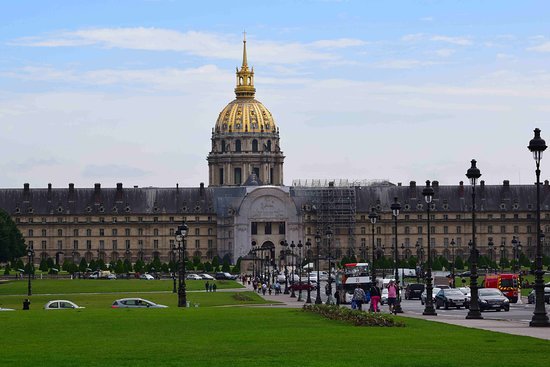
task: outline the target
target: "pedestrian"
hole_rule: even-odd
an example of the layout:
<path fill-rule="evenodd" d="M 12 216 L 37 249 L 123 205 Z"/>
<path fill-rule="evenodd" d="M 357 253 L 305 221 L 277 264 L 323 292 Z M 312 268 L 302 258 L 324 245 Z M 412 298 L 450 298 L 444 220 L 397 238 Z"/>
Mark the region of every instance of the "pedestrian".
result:
<path fill-rule="evenodd" d="M 262 289 L 262 294 L 265 295 L 267 290 L 267 286 L 265 282 L 263 284 L 262 282 L 261 291 Z"/>
<path fill-rule="evenodd" d="M 340 291 L 337 289 L 334 293 L 335 301 L 337 306 L 340 306 Z"/>
<path fill-rule="evenodd" d="M 361 288 L 359 284 L 358 284 L 354 290 L 352 300 L 355 301 L 356 306 L 359 311 L 362 311 L 362 304 L 364 303 L 365 297 L 365 291 Z"/>
<path fill-rule="evenodd" d="M 272 293 L 272 286 L 270 283 L 268 286 L 268 294 L 271 295 Z"/>
<path fill-rule="evenodd" d="M 375 284 L 372 284 L 370 289 L 371 299 L 371 310 L 374 312 L 380 312 L 380 310 L 378 307 L 378 303 L 380 302 L 381 294 L 380 288 Z"/>
<path fill-rule="evenodd" d="M 394 281 L 390 280 L 389 284 L 387 285 L 388 293 L 388 304 L 390 313 L 395 313 L 395 307 L 397 303 L 397 292 L 399 291 L 398 287 Z"/>
<path fill-rule="evenodd" d="M 205 291 L 208 292 L 209 290 L 209 284 L 208 280 L 205 284 Z"/>
<path fill-rule="evenodd" d="M 210 284 L 209 289 L 210 292 L 213 292 L 214 284 L 212 284 L 214 283 Z"/>
<path fill-rule="evenodd" d="M 28 298 L 23 301 L 23 310 L 28 310 L 30 309 L 30 305 L 31 303 L 29 299 Z"/>
<path fill-rule="evenodd" d="M 212 291 L 215 292 L 216 292 L 217 287 L 216 283 L 213 283 L 212 286 Z"/>

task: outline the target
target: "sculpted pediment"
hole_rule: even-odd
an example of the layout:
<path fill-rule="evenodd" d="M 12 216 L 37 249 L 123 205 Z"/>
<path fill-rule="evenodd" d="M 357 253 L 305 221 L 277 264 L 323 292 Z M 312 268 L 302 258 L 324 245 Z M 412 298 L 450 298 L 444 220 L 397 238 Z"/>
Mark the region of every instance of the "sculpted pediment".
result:
<path fill-rule="evenodd" d="M 255 200 L 252 204 L 250 208 L 249 217 L 253 218 L 272 219 L 279 219 L 284 220 L 287 216 L 287 209 L 284 202 L 280 199 L 276 197 L 272 196 L 261 196 Z"/>

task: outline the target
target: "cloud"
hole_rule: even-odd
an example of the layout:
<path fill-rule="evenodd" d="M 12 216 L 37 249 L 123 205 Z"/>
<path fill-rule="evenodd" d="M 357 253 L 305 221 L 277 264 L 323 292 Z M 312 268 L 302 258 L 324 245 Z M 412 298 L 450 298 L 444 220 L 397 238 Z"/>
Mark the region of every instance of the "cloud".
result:
<path fill-rule="evenodd" d="M 131 177 L 143 177 L 148 175 L 150 173 L 148 171 L 135 167 L 123 165 L 111 164 L 105 165 L 88 165 L 84 167 L 82 174 L 85 177 L 93 178 L 110 177 L 120 176 Z"/>
<path fill-rule="evenodd" d="M 546 42 L 541 44 L 540 45 L 528 48 L 526 49 L 530 51 L 541 52 L 545 53 L 550 52 L 550 42 Z"/>
<path fill-rule="evenodd" d="M 434 51 L 434 54 L 440 57 L 448 57 L 455 53 L 455 51 L 454 49 L 442 48 L 444 49 L 439 49 Z"/>
<path fill-rule="evenodd" d="M 452 37 L 448 36 L 436 35 L 437 36 L 433 36 L 429 39 L 432 41 L 439 42 L 444 42 L 453 44 L 457 45 L 466 46 L 473 44 L 471 40 L 465 37 Z"/>
<path fill-rule="evenodd" d="M 417 42 L 425 39 L 426 37 L 427 36 L 423 33 L 417 33 L 413 34 L 408 34 L 402 37 L 401 40 L 405 42 Z"/>
<path fill-rule="evenodd" d="M 403 59 L 401 60 L 388 60 L 377 63 L 374 66 L 378 68 L 387 69 L 410 69 L 429 66 L 433 65 L 438 63 L 431 61 L 424 61 L 413 59 Z"/>
<path fill-rule="evenodd" d="M 234 47 L 238 39 L 219 34 L 194 31 L 181 32 L 168 29 L 137 27 L 133 28 L 104 28 L 84 29 L 67 32 L 61 32 L 45 36 L 20 38 L 11 42 L 12 45 L 31 47 L 78 47 L 99 46 L 107 49 L 114 48 L 155 51 L 168 51 L 183 52 L 202 57 L 220 59 L 240 60 L 242 56 L 240 47 Z M 253 53 L 255 62 L 273 64 L 300 63 L 310 61 L 332 61 L 340 59 L 337 55 L 320 51 L 324 49 L 331 49 L 361 46 L 367 43 L 357 39 L 343 38 L 332 40 L 320 40 L 310 43 L 289 43 L 255 40 L 248 40 L 254 43 Z"/>

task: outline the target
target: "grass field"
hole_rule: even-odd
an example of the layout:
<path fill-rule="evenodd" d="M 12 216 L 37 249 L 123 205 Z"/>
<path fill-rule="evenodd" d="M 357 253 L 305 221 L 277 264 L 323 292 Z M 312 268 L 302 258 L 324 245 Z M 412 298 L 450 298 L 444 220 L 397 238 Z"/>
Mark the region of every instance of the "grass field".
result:
<path fill-rule="evenodd" d="M 66 292 L 73 289 L 75 283 L 55 283 L 61 281 L 44 281 L 43 289 L 57 289 L 57 293 L 86 307 L 85 309 L 48 311 L 42 309 L 45 302 L 55 297 L 48 295 L 32 295 L 31 311 L 20 311 L 23 295 L 0 295 L 0 302 L 6 307 L 18 308 L 12 312 L 0 312 L 1 339 L 0 358 L 1 364 L 7 366 L 130 366 L 134 367 L 149 366 L 352 366 L 356 365 L 397 366 L 506 366 L 547 366 L 550 353 L 550 342 L 542 340 L 464 328 L 422 320 L 402 318 L 407 326 L 401 328 L 357 327 L 337 321 L 326 320 L 318 315 L 296 309 L 249 306 L 266 302 L 256 294 L 240 290 L 230 290 L 217 292 L 189 291 L 188 300 L 200 307 L 176 308 L 176 294 L 152 289 L 141 293 L 109 293 L 119 286 L 116 281 L 82 281 L 94 284 L 99 293 Z M 139 296 L 170 306 L 166 309 L 110 309 L 111 302 L 126 295 Z M 155 282 L 137 281 L 134 287 Z"/>

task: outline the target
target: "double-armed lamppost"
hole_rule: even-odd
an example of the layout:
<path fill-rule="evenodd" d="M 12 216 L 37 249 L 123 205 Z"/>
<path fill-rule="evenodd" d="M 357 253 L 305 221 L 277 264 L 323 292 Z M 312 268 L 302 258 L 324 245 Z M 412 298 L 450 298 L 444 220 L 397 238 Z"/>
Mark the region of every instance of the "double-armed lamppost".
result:
<path fill-rule="evenodd" d="M 394 197 L 394 201 L 391 205 L 390 209 L 391 208 L 394 219 L 395 245 L 394 249 L 395 269 L 395 279 L 397 288 L 397 295 L 396 304 L 394 307 L 394 313 L 404 313 L 401 307 L 400 286 L 398 267 L 398 263 L 399 259 L 398 254 L 398 235 L 397 218 L 401 210 L 401 206 L 399 202 L 397 197 Z"/>
<path fill-rule="evenodd" d="M 303 263 L 302 256 L 302 251 L 303 245 L 301 241 L 300 239 L 297 245 L 298 263 L 299 268 L 298 272 L 299 280 L 299 285 L 298 300 L 296 301 L 303 301 L 302 294 L 302 261 Z"/>
<path fill-rule="evenodd" d="M 290 297 L 292 298 L 296 298 L 295 292 L 295 288 L 294 283 L 295 283 L 294 279 L 296 262 L 294 250 L 296 246 L 294 242 L 295 241 L 291 241 L 290 247 L 291 249 L 291 260 L 292 258 L 291 265 L 291 293 Z"/>
<path fill-rule="evenodd" d="M 471 241 L 472 245 L 470 251 L 470 280 L 471 298 L 469 311 L 465 319 L 483 319 L 480 312 L 479 303 L 477 278 L 478 278 L 477 270 L 478 252 L 476 247 L 476 243 L 475 202 L 475 188 L 477 181 L 481 175 L 480 171 L 476 166 L 476 160 L 471 160 L 471 166 L 467 171 L 466 175 L 472 186 L 472 239 Z"/>
<path fill-rule="evenodd" d="M 310 239 L 308 238 L 305 244 L 306 248 L 307 248 L 306 252 L 307 256 L 308 272 L 308 281 L 307 296 L 306 303 L 310 304 L 312 303 L 311 296 L 311 287 L 310 272 L 311 274 L 310 262 L 311 244 Z M 319 286 L 319 280 L 317 277 L 317 289 Z"/>
<path fill-rule="evenodd" d="M 540 163 L 544 151 L 547 147 L 540 135 L 541 130 L 537 128 L 534 131 L 534 137 L 530 142 L 528 148 L 533 154 L 536 164 L 536 225 L 537 237 L 535 267 L 535 283 L 534 287 L 535 291 L 535 310 L 529 326 L 536 327 L 546 327 L 550 326 L 549 318 L 548 318 L 544 304 L 544 285 L 542 265 L 543 251 L 542 247 L 540 217 Z"/>
<path fill-rule="evenodd" d="M 188 232 L 188 226 L 183 222 L 177 229 L 175 233 L 175 239 L 178 244 L 178 248 L 177 246 L 179 256 L 178 269 L 178 307 L 187 307 L 186 295 L 185 274 L 185 238 Z"/>
<path fill-rule="evenodd" d="M 376 279 L 375 258 L 375 225 L 378 219 L 378 215 L 373 206 L 368 216 L 371 223 L 372 243 L 372 252 L 371 273 L 371 280 L 373 285 L 376 285 Z"/>
<path fill-rule="evenodd" d="M 27 251 L 28 259 L 28 296 L 32 296 L 32 289 L 31 280 L 34 268 L 34 249 L 30 246 Z"/>
<path fill-rule="evenodd" d="M 316 297 L 315 304 L 321 304 L 322 302 L 320 294 L 320 251 L 321 237 L 318 231 L 315 237 L 317 256 L 317 282 Z"/>
<path fill-rule="evenodd" d="M 426 297 L 425 308 L 423 314 L 424 315 L 436 316 L 437 314 L 434 308 L 433 301 L 433 293 L 432 270 L 432 260 L 431 241 L 430 210 L 431 204 L 435 193 L 433 187 L 431 187 L 431 182 L 427 179 L 426 185 L 422 192 L 427 206 L 427 268 L 425 282 L 426 280 Z"/>
<path fill-rule="evenodd" d="M 327 299 L 326 304 L 331 304 L 332 302 L 332 286 L 331 265 L 331 241 L 333 232 L 332 231 L 330 227 L 328 227 L 325 233 L 327 241 L 328 251 L 328 277 L 327 292 L 326 290 L 327 295 Z"/>

